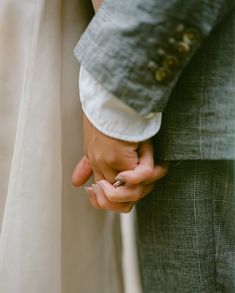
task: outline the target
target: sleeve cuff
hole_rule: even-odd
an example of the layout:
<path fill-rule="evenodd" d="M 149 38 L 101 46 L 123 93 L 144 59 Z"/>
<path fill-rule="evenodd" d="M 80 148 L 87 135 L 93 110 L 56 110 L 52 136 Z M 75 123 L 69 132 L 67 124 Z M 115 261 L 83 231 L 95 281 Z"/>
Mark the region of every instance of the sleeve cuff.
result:
<path fill-rule="evenodd" d="M 161 113 L 152 113 L 145 117 L 141 116 L 131 108 L 123 102 L 115 97 L 94 80 L 92 76 L 82 67 L 80 73 L 79 83 L 80 93 L 80 98 L 83 110 L 90 122 L 102 133 L 113 138 L 123 140 L 123 141 L 138 142 L 146 140 L 153 136 L 159 131 L 161 124 Z"/>

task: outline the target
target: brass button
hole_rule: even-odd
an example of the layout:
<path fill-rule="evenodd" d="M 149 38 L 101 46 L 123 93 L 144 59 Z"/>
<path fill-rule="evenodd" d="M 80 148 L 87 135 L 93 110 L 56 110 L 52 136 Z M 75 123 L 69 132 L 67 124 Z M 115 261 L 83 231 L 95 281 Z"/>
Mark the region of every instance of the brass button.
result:
<path fill-rule="evenodd" d="M 148 66 L 148 68 L 154 71 L 158 70 L 159 66 L 153 61 L 149 61 Z"/>
<path fill-rule="evenodd" d="M 155 79 L 159 82 L 163 82 L 167 80 L 168 80 L 171 75 L 171 71 L 169 69 L 162 67 L 160 68 L 156 71 L 155 72 Z"/>
<path fill-rule="evenodd" d="M 182 42 L 177 42 L 175 45 L 176 48 L 179 53 L 183 54 L 187 54 L 190 50 L 190 45 L 188 43 Z"/>
<path fill-rule="evenodd" d="M 176 42 L 176 40 L 172 37 L 171 36 L 168 40 L 169 44 L 174 45 Z"/>
<path fill-rule="evenodd" d="M 157 54 L 160 56 L 164 56 L 166 53 L 164 49 L 160 48 L 157 50 Z"/>
<path fill-rule="evenodd" d="M 185 30 L 185 32 L 183 34 L 183 41 L 186 43 L 193 43 L 198 41 L 200 37 L 199 34 L 199 32 L 197 30 L 193 29 L 188 29 L 190 30 Z"/>
<path fill-rule="evenodd" d="M 177 66 L 179 62 L 177 58 L 171 55 L 167 55 L 164 59 L 163 61 L 163 65 L 166 67 L 173 68 Z"/>

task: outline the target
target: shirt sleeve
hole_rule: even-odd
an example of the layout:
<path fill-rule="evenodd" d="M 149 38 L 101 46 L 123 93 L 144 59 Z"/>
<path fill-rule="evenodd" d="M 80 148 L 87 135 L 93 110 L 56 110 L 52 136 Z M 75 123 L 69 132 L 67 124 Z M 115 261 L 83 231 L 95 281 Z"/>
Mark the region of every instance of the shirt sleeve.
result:
<path fill-rule="evenodd" d="M 85 114 L 92 124 L 101 132 L 111 137 L 125 141 L 138 142 L 148 139 L 153 136 L 159 131 L 161 123 L 161 113 L 152 113 L 144 118 L 127 105 L 110 93 L 99 84 L 94 79 L 82 66 L 81 68 L 79 80 L 80 98 L 83 110 Z"/>
<path fill-rule="evenodd" d="M 80 63 L 102 87 L 143 116 L 153 112 L 163 112 L 174 88 L 181 75 L 209 35 L 235 6 L 234 0 L 146 0 L 106 0 L 92 20 L 75 48 L 75 55 Z"/>

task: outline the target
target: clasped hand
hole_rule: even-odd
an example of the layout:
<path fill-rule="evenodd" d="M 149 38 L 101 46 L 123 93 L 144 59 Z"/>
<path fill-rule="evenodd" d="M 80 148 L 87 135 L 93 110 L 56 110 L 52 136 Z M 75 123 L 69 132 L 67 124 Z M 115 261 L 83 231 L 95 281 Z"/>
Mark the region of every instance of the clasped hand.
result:
<path fill-rule="evenodd" d="M 72 180 L 73 185 L 78 187 L 84 184 L 93 174 L 95 183 L 90 186 L 85 188 L 89 196 L 90 202 L 93 207 L 103 209 L 127 213 L 131 210 L 135 203 L 152 191 L 155 182 L 166 175 L 168 170 L 168 162 L 156 165 L 154 164 L 153 147 L 149 140 L 138 143 L 122 141 L 107 136 L 103 134 L 94 127 L 84 115 L 83 119 L 84 133 L 84 155 L 81 161 L 77 165 L 73 173 Z M 117 180 L 125 181 L 125 185 L 114 188 L 113 183 Z"/>

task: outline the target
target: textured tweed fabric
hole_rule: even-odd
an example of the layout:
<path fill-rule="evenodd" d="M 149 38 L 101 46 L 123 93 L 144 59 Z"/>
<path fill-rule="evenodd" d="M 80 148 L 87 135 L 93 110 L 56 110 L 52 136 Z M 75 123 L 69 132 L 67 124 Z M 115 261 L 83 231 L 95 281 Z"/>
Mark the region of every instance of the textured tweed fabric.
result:
<path fill-rule="evenodd" d="M 168 176 L 157 183 L 154 191 L 137 205 L 138 230 L 139 236 L 140 262 L 142 266 L 144 289 L 144 293 L 216 293 L 235 293 L 235 200 L 234 177 L 234 161 L 172 161 Z"/>

